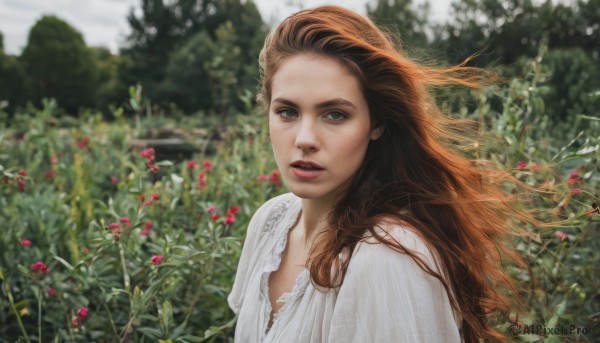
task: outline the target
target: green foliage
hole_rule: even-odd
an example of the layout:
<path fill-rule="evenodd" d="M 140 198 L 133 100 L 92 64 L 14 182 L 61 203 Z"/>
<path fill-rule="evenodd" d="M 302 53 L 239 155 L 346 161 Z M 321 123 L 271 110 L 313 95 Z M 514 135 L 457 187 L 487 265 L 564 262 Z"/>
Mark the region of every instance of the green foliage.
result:
<path fill-rule="evenodd" d="M 380 27 L 388 28 L 387 30 L 400 37 L 403 43 L 407 43 L 413 47 L 425 48 L 428 43 L 426 32 L 428 22 L 429 10 L 429 3 L 427 2 L 415 8 L 411 0 L 378 0 L 371 8 L 371 4 L 367 4 L 367 16 L 376 24 Z"/>
<path fill-rule="evenodd" d="M 25 73 L 22 65 L 16 57 L 4 54 L 1 48 L 0 50 L 0 110 L 4 108 L 9 112 L 12 113 L 17 106 L 24 105 L 27 99 L 25 80 Z"/>
<path fill-rule="evenodd" d="M 165 94 L 169 95 L 169 99 L 187 112 L 193 112 L 194 110 L 211 108 L 216 110 L 219 114 L 224 115 L 228 113 L 227 106 L 234 104 L 238 97 L 239 87 L 233 87 L 237 84 L 236 71 L 239 65 L 240 49 L 235 43 L 237 37 L 232 24 L 228 21 L 217 29 L 215 42 L 206 31 L 201 31 L 192 37 L 179 49 L 171 57 L 164 86 Z"/>
<path fill-rule="evenodd" d="M 119 341 L 154 342 L 159 340 L 175 342 L 230 341 L 236 320 L 226 304 L 249 218 L 262 202 L 287 190 L 268 180 L 275 166 L 269 148 L 265 119 L 256 112 L 227 118 L 228 128 L 203 131 L 217 124 L 208 117 L 167 117 L 155 115 L 139 88 L 131 87 L 129 107 L 136 114 L 133 120 L 125 119 L 122 108 L 115 110 L 113 123 L 106 122 L 96 113 L 86 113 L 77 121 L 58 117 L 56 102 L 44 101 L 44 107 L 17 113 L 9 124 L 0 120 L 0 226 L 5 229 L 0 238 L 0 319 L 0 337 L 9 341 Z M 552 125 L 544 101 L 549 79 L 541 56 L 524 64 L 524 77 L 470 94 L 476 106 L 454 103 L 459 109 L 454 115 L 479 121 L 482 132 L 471 156 L 503 168 L 525 183 L 544 192 L 529 195 L 522 201 L 523 211 L 534 209 L 542 222 L 560 222 L 559 227 L 545 228 L 526 227 L 530 235 L 515 238 L 515 246 L 526 257 L 530 271 L 506 266 L 518 284 L 527 308 L 495 319 L 496 328 L 523 342 L 593 341 L 597 325 L 600 251 L 600 215 L 593 206 L 600 190 L 598 163 L 600 156 L 600 119 L 587 115 L 569 116 L 564 123 Z M 176 132 L 195 148 L 190 163 L 157 146 L 153 160 L 138 140 L 159 129 Z M 585 328 L 588 333 L 539 331 L 523 334 L 524 324 L 550 328 Z M 50 271 L 39 270 L 38 260 L 46 265 Z"/>
<path fill-rule="evenodd" d="M 96 97 L 97 107 L 105 112 L 109 105 L 120 102 L 119 94 L 125 94 L 125 93 L 119 83 L 118 69 L 121 62 L 121 59 L 119 55 L 113 55 L 106 47 L 92 47 L 90 49 L 92 53 L 96 70 L 98 75 L 98 87 L 96 93 Z"/>
<path fill-rule="evenodd" d="M 132 31 L 128 39 L 130 46 L 122 51 L 124 64 L 120 70 L 122 84 L 141 83 L 151 99 L 160 104 L 174 102 L 189 114 L 201 110 L 223 114 L 230 106 L 240 111 L 245 110 L 244 104 L 238 101 L 237 95 L 224 94 L 226 85 L 234 83 L 238 85 L 237 90 L 254 89 L 258 72 L 256 62 L 266 32 L 266 28 L 253 1 L 228 0 L 224 1 L 206 0 L 180 0 L 169 2 L 162 0 L 142 0 L 142 15 L 136 16 L 132 11 L 128 18 Z M 177 64 L 182 63 L 191 71 L 184 79 L 201 88 L 195 89 L 177 79 L 185 73 L 184 67 Z"/>
<path fill-rule="evenodd" d="M 43 97 L 54 97 L 68 113 L 76 114 L 80 107 L 94 106 L 96 102 L 95 98 L 97 85 L 97 76 L 93 58 L 80 33 L 64 21 L 54 16 L 43 16 L 31 29 L 28 37 L 28 41 L 21 58 L 27 77 L 31 94 L 30 99 L 39 105 Z"/>
<path fill-rule="evenodd" d="M 247 223 L 258 205 L 285 190 L 270 181 L 257 180 L 257 176 L 270 175 L 274 167 L 270 151 L 263 148 L 267 141 L 266 131 L 257 114 L 230 118 L 232 129 L 223 132 L 219 141 L 211 142 L 209 137 L 193 135 L 207 124 L 199 121 L 180 122 L 189 143 L 197 148 L 190 164 L 183 160 L 156 160 L 157 173 L 148 171 L 149 158 L 141 156 L 142 149 L 131 141 L 154 129 L 152 123 L 175 124 L 174 118 L 157 118 L 149 111 L 142 121 L 128 121 L 115 112 L 116 122 L 109 123 L 90 113 L 71 127 L 58 118 L 56 104 L 48 101 L 43 109 L 16 115 L 10 129 L 1 129 L 0 159 L 0 224 L 5 230 L 0 239 L 0 297 L 1 337 L 10 341 L 117 341 L 154 342 L 160 339 L 176 342 L 210 341 L 232 335 L 233 317 L 226 303 L 226 296 L 231 287 Z M 135 109 L 142 110 L 137 104 L 145 102 L 134 89 L 132 103 Z M 203 148 L 210 144 L 218 145 L 216 154 L 208 155 Z M 38 260 L 49 268 L 46 273 L 31 267 Z M 81 316 L 79 308 L 89 308 L 88 316 Z M 157 147 L 156 156 L 163 156 L 165 152 Z M 163 256 L 162 262 L 152 257 Z"/>

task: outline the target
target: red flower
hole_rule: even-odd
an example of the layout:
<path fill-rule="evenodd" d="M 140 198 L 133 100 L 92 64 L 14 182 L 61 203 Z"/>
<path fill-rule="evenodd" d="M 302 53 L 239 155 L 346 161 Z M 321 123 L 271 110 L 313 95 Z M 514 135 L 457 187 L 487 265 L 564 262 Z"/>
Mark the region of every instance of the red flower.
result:
<path fill-rule="evenodd" d="M 89 308 L 87 307 L 82 307 L 77 310 L 77 315 L 79 318 L 83 320 L 83 319 L 87 318 L 89 310 Z"/>
<path fill-rule="evenodd" d="M 516 168 L 519 169 L 523 169 L 527 167 L 528 163 L 524 161 L 518 161 L 516 165 Z"/>
<path fill-rule="evenodd" d="M 57 294 L 56 290 L 52 289 L 54 288 L 48 287 L 47 289 L 47 293 L 50 295 L 55 295 Z"/>
<path fill-rule="evenodd" d="M 151 194 L 148 200 L 142 204 L 148 206 L 151 205 L 154 201 L 159 200 L 160 200 L 160 196 L 158 194 L 154 193 L 152 194 Z M 143 195 L 140 197 L 142 201 L 146 198 Z"/>
<path fill-rule="evenodd" d="M 202 167 L 207 171 L 211 171 L 212 167 L 212 163 L 211 161 L 206 159 L 202 163 Z"/>
<path fill-rule="evenodd" d="M 84 247 L 83 246 L 82 251 L 84 254 L 88 254 L 90 252 L 88 247 Z"/>
<path fill-rule="evenodd" d="M 111 176 L 111 183 L 115 186 L 119 185 L 118 184 L 118 180 L 115 176 Z"/>
<path fill-rule="evenodd" d="M 194 160 L 190 160 L 186 162 L 187 168 L 191 169 L 195 168 L 196 162 Z"/>
<path fill-rule="evenodd" d="M 234 214 L 229 212 L 228 212 L 225 217 L 225 225 L 230 225 L 234 223 L 235 219 Z"/>
<path fill-rule="evenodd" d="M 572 170 L 569 174 L 567 182 L 570 184 L 574 184 L 578 182 L 581 179 L 576 170 Z"/>
<path fill-rule="evenodd" d="M 128 227 L 132 226 L 131 225 L 130 221 L 128 217 L 121 217 L 120 220 L 120 222 L 124 224 Z"/>
<path fill-rule="evenodd" d="M 18 177 L 16 180 L 19 191 L 24 192 L 25 190 L 25 181 L 21 178 Z"/>
<path fill-rule="evenodd" d="M 256 178 L 256 180 L 263 182 L 268 180 L 269 178 L 269 176 L 267 175 L 258 175 Z"/>
<path fill-rule="evenodd" d="M 26 171 L 22 169 L 21 168 L 18 172 L 19 175 L 24 176 L 26 175 Z"/>
<path fill-rule="evenodd" d="M 239 212 L 240 208 L 241 207 L 237 205 L 233 205 L 231 206 L 230 206 L 227 212 L 230 213 L 235 214 Z"/>
<path fill-rule="evenodd" d="M 216 211 L 216 207 L 213 203 L 213 205 L 210 205 L 207 209 L 206 211 L 209 213 L 214 213 Z"/>
<path fill-rule="evenodd" d="M 110 229 L 108 230 L 114 230 L 119 228 L 120 226 L 120 224 L 118 223 L 111 223 L 108 228 Z"/>
<path fill-rule="evenodd" d="M 149 148 L 141 151 L 140 156 L 147 159 L 151 161 L 154 160 L 155 155 L 155 151 L 153 148 Z"/>
<path fill-rule="evenodd" d="M 42 262 L 41 261 L 37 261 L 30 266 L 31 270 L 35 272 L 45 272 L 45 273 L 49 272 L 49 270 L 46 265 Z"/>
<path fill-rule="evenodd" d="M 160 263 L 164 260 L 164 256 L 160 255 L 153 255 L 150 260 L 154 265 L 158 265 Z"/>
<path fill-rule="evenodd" d="M 197 177 L 198 184 L 197 188 L 200 189 L 204 188 L 206 186 L 205 173 L 199 173 Z"/>
<path fill-rule="evenodd" d="M 51 179 L 55 177 L 56 173 L 51 169 L 45 172 L 44 177 L 47 179 Z"/>
<path fill-rule="evenodd" d="M 26 239 L 22 239 L 20 242 L 21 246 L 29 246 L 31 245 L 31 241 Z"/>
<path fill-rule="evenodd" d="M 153 160 L 146 162 L 146 166 L 151 173 L 156 173 L 159 169 L 160 171 L 160 167 L 153 162 Z"/>
<path fill-rule="evenodd" d="M 148 220 L 149 221 L 146 221 L 144 225 L 144 229 L 141 233 L 142 236 L 147 236 L 149 233 L 152 227 L 152 221 Z"/>
<path fill-rule="evenodd" d="M 276 186 L 280 186 L 281 185 L 280 176 L 279 178 L 280 173 L 279 169 L 274 169 L 270 177 L 270 181 Z"/>
<path fill-rule="evenodd" d="M 220 217 L 220 215 L 216 213 L 212 215 L 211 218 L 213 221 L 217 221 Z"/>
<path fill-rule="evenodd" d="M 563 241 L 568 238 L 568 235 L 565 233 L 561 231 L 557 230 L 554 234 L 555 236 L 559 237 L 561 241 Z"/>
<path fill-rule="evenodd" d="M 78 148 L 83 149 L 88 148 L 89 138 L 86 134 L 82 139 L 78 140 L 77 143 Z"/>

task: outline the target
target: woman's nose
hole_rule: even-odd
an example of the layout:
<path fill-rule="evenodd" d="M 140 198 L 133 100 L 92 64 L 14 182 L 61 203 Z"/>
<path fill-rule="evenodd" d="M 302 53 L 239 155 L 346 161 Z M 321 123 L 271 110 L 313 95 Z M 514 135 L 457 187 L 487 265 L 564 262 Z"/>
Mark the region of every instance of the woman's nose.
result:
<path fill-rule="evenodd" d="M 318 135 L 317 129 L 315 121 L 305 116 L 303 116 L 299 123 L 298 130 L 296 134 L 296 139 L 295 143 L 296 147 L 304 151 L 319 150 Z"/>

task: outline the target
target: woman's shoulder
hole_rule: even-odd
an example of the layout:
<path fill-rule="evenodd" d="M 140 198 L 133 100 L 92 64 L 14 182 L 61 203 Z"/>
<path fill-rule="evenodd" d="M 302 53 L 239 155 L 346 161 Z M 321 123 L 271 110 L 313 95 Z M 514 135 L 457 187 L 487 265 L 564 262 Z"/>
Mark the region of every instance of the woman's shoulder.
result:
<path fill-rule="evenodd" d="M 439 269 L 439 258 L 437 253 L 417 229 L 405 222 L 391 221 L 382 221 L 372 229 L 373 231 L 387 243 L 385 244 L 375 237 L 371 231 L 367 231 L 357 245 L 354 252 L 357 260 L 365 260 L 366 263 L 375 263 L 379 260 L 383 259 L 412 264 L 417 264 L 407 253 L 397 250 L 398 245 L 419 257 L 425 263 L 434 270 Z"/>

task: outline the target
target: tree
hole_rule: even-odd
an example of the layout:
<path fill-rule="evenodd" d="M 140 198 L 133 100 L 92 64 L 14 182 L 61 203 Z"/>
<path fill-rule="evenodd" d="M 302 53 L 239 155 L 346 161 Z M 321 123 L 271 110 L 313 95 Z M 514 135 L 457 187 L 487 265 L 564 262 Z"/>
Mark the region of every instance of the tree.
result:
<path fill-rule="evenodd" d="M 43 97 L 53 97 L 68 113 L 75 114 L 80 107 L 94 106 L 97 84 L 97 75 L 95 69 L 93 57 L 86 45 L 81 34 L 64 21 L 54 16 L 45 16 L 38 20 L 29 32 L 28 41 L 21 57 L 28 80 L 31 93 L 30 99 L 39 104 Z"/>
<path fill-rule="evenodd" d="M 260 49 L 267 30 L 257 9 L 252 1 L 231 0 L 175 0 L 171 1 L 159 0 L 142 0 L 140 16 L 131 11 L 128 18 L 132 31 L 128 39 L 129 46 L 122 49 L 123 61 L 121 72 L 121 82 L 125 84 L 141 83 L 147 95 L 156 103 L 181 102 L 187 111 L 206 110 L 213 110 L 214 98 L 219 95 L 210 93 L 213 88 L 202 88 L 194 95 L 206 100 L 198 99 L 194 100 L 180 94 L 174 94 L 175 90 L 181 90 L 185 87 L 176 84 L 179 80 L 172 78 L 183 69 L 170 59 L 180 61 L 186 53 L 199 61 L 208 61 L 215 57 L 208 39 L 217 42 L 217 29 L 228 21 L 236 28 L 244 28 L 234 35 L 234 41 L 227 43 L 240 48 L 239 61 L 234 72 L 239 87 L 254 89 L 258 75 L 257 60 Z M 196 48 L 187 44 L 192 40 L 209 45 L 203 48 Z M 202 84 L 203 80 L 189 80 L 189 75 L 185 78 L 197 85 Z M 195 66 L 192 73 L 199 73 L 199 67 Z M 207 52 L 207 56 L 197 55 Z"/>
<path fill-rule="evenodd" d="M 384 28 L 399 36 L 403 43 L 407 43 L 412 47 L 425 48 L 428 44 L 428 39 L 426 34 L 429 11 L 429 5 L 428 1 L 416 8 L 412 5 L 412 0 L 377 0 L 376 4 L 372 7 L 367 3 L 367 13 L 370 19 L 379 26 Z"/>
<path fill-rule="evenodd" d="M 5 105 L 7 112 L 12 113 L 17 106 L 24 105 L 27 100 L 25 85 L 25 75 L 21 64 L 16 57 L 5 54 L 3 44 L 3 36 L 0 32 L 0 103 L 5 102 L 4 104 L 0 105 L 0 111 Z"/>
<path fill-rule="evenodd" d="M 98 85 L 96 93 L 96 102 L 98 107 L 102 110 L 107 110 L 109 105 L 118 102 L 127 96 L 127 90 L 119 84 L 119 79 L 118 70 L 121 59 L 119 55 L 114 55 L 105 47 L 92 47 L 90 49 L 93 55 L 95 67 L 97 71 L 98 81 Z"/>

